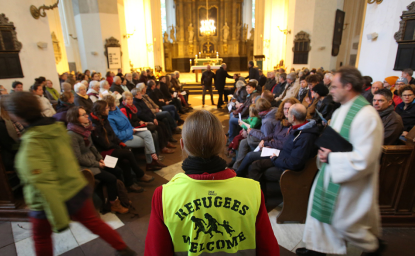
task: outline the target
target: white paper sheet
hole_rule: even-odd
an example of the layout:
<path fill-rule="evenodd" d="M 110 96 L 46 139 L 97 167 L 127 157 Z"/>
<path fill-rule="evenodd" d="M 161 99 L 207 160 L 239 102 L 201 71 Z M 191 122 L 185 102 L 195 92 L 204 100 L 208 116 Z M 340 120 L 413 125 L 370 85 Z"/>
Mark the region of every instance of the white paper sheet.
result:
<path fill-rule="evenodd" d="M 261 157 L 272 156 L 270 155 L 274 154 L 278 157 L 280 153 L 280 150 L 271 148 L 264 147 L 262 150 L 261 155 Z"/>
<path fill-rule="evenodd" d="M 109 155 L 106 155 L 105 159 L 104 160 L 105 166 L 111 168 L 115 168 L 116 164 L 117 164 L 118 158 L 113 157 Z"/>
<path fill-rule="evenodd" d="M 140 131 L 144 131 L 148 130 L 147 127 L 144 127 L 140 128 L 134 128 L 134 131 L 139 132 Z"/>
<path fill-rule="evenodd" d="M 177 92 L 174 92 L 173 95 L 174 98 L 178 97 L 177 96 Z"/>
<path fill-rule="evenodd" d="M 231 112 L 232 110 L 232 105 L 230 103 L 228 106 L 228 111 Z"/>
<path fill-rule="evenodd" d="M 259 152 L 260 150 L 259 146 L 257 146 L 254 151 L 255 152 Z"/>
<path fill-rule="evenodd" d="M 184 91 L 180 93 L 182 94 L 180 95 L 186 95 L 187 94 L 186 91 Z"/>
<path fill-rule="evenodd" d="M 238 113 L 239 117 L 240 122 L 242 120 L 241 117 L 241 113 Z"/>

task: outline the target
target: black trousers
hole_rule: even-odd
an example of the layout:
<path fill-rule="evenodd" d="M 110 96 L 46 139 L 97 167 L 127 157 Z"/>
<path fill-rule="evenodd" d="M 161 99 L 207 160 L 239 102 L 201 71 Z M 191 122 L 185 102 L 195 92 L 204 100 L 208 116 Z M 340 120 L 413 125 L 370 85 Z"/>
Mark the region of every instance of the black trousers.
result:
<path fill-rule="evenodd" d="M 210 87 L 204 86 L 203 88 L 202 103 L 204 106 L 205 102 L 205 98 L 206 90 L 208 90 L 210 94 L 212 106 L 214 103 L 212 89 L 212 87 Z"/>
<path fill-rule="evenodd" d="M 124 176 L 124 183 L 126 187 L 133 185 L 133 177 L 131 171 L 132 170 L 135 174 L 137 178 L 137 179 L 141 179 L 144 175 L 143 169 L 142 171 L 140 167 L 139 167 L 134 155 L 130 150 L 126 149 L 116 149 L 112 152 L 111 156 L 118 158 L 117 167 L 121 169 Z"/>
<path fill-rule="evenodd" d="M 218 103 L 218 107 L 223 105 L 225 103 L 223 102 L 227 100 L 224 99 L 225 94 L 224 96 L 224 89 L 222 88 L 217 88 L 219 96 Z"/>
<path fill-rule="evenodd" d="M 257 181 L 272 181 L 279 182 L 281 176 L 283 172 L 283 170 L 278 169 L 280 168 L 275 167 L 271 159 L 261 159 L 263 160 L 258 160 L 252 163 L 250 167 L 249 168 L 248 177 Z"/>
<path fill-rule="evenodd" d="M 107 188 L 108 196 L 108 200 L 110 201 L 114 201 L 116 200 L 118 195 L 117 188 L 117 177 L 105 169 L 111 169 L 109 168 L 104 169 L 106 170 L 101 170 L 101 173 L 94 175 L 95 179 L 96 179 L 103 183 Z"/>

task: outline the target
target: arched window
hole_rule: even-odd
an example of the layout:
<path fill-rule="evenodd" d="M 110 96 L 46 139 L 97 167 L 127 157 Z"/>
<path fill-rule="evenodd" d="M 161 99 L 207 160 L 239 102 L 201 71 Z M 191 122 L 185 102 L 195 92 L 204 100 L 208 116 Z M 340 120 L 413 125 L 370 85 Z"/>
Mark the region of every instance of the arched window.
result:
<path fill-rule="evenodd" d="M 293 51 L 294 53 L 294 59 L 293 64 L 308 64 L 308 56 L 309 52 L 311 49 L 310 43 L 309 34 L 303 31 L 301 31 L 295 36 L 294 43 Z"/>
<path fill-rule="evenodd" d="M 22 45 L 17 39 L 14 24 L 8 21 L 8 19 L 4 14 L 0 14 L 0 78 L 19 78 L 23 77 L 23 75 L 19 55 L 19 53 L 22 47 Z"/>

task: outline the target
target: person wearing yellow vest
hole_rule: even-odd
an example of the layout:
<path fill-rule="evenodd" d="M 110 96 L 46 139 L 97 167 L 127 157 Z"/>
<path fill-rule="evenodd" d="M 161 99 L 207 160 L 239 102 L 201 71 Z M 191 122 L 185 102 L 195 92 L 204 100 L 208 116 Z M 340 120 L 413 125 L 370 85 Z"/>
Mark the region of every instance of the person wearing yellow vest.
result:
<path fill-rule="evenodd" d="M 310 193 L 307 216 L 304 231 L 303 240 L 306 248 L 298 248 L 295 254 L 306 256 L 324 256 L 328 254 L 347 254 L 347 244 L 350 244 L 362 250 L 365 256 L 380 256 L 384 248 L 383 242 L 379 239 L 380 233 L 380 215 L 378 199 L 379 169 L 384 130 L 379 114 L 361 94 L 362 88 L 362 75 L 355 67 L 342 67 L 336 72 L 331 87 L 331 93 L 335 102 L 341 103 L 341 107 L 334 112 L 330 123 L 331 128 L 352 145 L 352 151 L 342 152 L 335 152 L 323 147 L 319 149 L 317 164 L 320 170 L 315 179 Z"/>
<path fill-rule="evenodd" d="M 236 177 L 236 173 L 226 167 L 226 161 L 219 157 L 225 146 L 226 139 L 220 120 L 211 113 L 205 110 L 195 112 L 186 119 L 182 132 L 181 147 L 188 156 L 183 162 L 182 167 L 185 173 L 180 173 L 173 177 L 170 182 L 156 189 L 153 197 L 151 215 L 146 239 L 144 255 L 149 256 L 189 255 L 193 256 L 204 255 L 225 255 L 280 256 L 278 243 L 273 233 L 265 205 L 264 198 L 258 182 L 248 179 Z"/>

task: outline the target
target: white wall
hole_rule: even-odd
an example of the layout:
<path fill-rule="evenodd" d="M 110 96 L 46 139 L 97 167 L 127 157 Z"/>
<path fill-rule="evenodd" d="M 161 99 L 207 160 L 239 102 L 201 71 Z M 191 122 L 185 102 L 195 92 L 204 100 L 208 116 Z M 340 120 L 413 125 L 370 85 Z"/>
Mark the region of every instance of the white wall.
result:
<path fill-rule="evenodd" d="M 364 26 L 358 63 L 358 69 L 365 75 L 371 76 L 375 82 L 378 80 L 383 81 L 385 77 L 392 76 L 401 76 L 401 71 L 393 71 L 398 45 L 394 38 L 394 33 L 398 31 L 400 18 L 402 11 L 406 11 L 409 4 L 413 2 L 412 0 L 396 0 L 392 1 L 384 1 L 380 4 L 367 4 L 366 13 L 364 21 Z M 378 33 L 378 38 L 374 41 L 368 40 L 366 35 L 374 32 Z"/>
<path fill-rule="evenodd" d="M 24 85 L 24 90 L 28 90 L 30 86 L 34 83 L 34 79 L 40 76 L 43 76 L 52 81 L 56 90 L 60 90 L 59 81 L 55 61 L 54 53 L 49 26 L 48 18 L 44 17 L 41 17 L 37 20 L 33 18 L 29 11 L 30 5 L 40 6 L 45 4 L 44 0 L 20 0 L 18 4 L 14 1 L 2 1 L 1 6 L 1 13 L 4 13 L 11 23 L 12 21 L 16 29 L 17 38 L 22 44 L 22 48 L 19 55 L 24 77 L 22 78 L 0 79 L 0 83 L 9 90 L 11 89 L 11 83 L 16 80 L 21 81 Z M 37 47 L 37 42 L 47 42 L 47 48 L 41 49 Z"/>
<path fill-rule="evenodd" d="M 123 36 L 127 34 L 124 7 L 124 2 L 123 0 L 119 0 L 117 1 L 118 7 L 118 17 L 119 19 L 121 39 L 120 40 L 122 55 L 122 64 L 123 74 L 128 73 L 126 72 L 131 72 L 130 67 L 129 60 L 130 62 L 128 47 L 128 39 L 123 37 Z"/>

